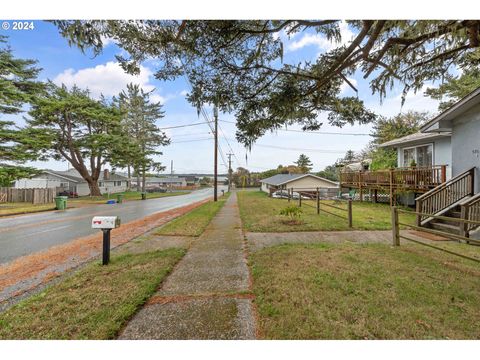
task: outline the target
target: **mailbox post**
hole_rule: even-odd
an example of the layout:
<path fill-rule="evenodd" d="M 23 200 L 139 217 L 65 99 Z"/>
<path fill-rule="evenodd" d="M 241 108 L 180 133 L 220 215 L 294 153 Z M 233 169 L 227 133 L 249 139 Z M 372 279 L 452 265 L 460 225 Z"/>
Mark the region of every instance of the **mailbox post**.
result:
<path fill-rule="evenodd" d="M 92 219 L 92 229 L 101 229 L 103 233 L 103 241 L 102 264 L 107 265 L 110 259 L 110 234 L 111 230 L 120 226 L 120 218 L 116 216 L 97 216 Z"/>

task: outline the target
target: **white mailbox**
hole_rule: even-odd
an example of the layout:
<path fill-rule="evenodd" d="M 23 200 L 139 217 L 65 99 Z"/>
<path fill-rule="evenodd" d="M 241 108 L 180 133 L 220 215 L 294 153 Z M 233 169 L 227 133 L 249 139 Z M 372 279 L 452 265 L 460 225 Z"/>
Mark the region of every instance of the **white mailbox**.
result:
<path fill-rule="evenodd" d="M 120 218 L 116 216 L 94 216 L 92 220 L 92 228 L 95 229 L 111 229 L 118 228 L 120 225 Z"/>

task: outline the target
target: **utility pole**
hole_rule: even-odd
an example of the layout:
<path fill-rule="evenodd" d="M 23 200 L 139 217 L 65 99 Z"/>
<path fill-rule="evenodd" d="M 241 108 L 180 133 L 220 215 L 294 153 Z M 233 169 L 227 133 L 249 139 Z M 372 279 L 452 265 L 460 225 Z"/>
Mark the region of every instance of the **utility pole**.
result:
<path fill-rule="evenodd" d="M 218 110 L 216 105 L 215 103 L 213 111 L 214 115 L 214 123 L 215 121 L 214 128 L 214 199 L 215 203 L 218 200 L 217 195 L 217 176 L 218 154 Z"/>
<path fill-rule="evenodd" d="M 231 188 L 232 178 L 231 160 L 232 153 L 228 153 L 227 155 L 229 159 L 229 163 L 228 178 L 228 192 L 230 192 L 232 187 Z"/>
<path fill-rule="evenodd" d="M 174 172 L 173 169 L 173 160 L 171 160 L 171 175 L 172 177 Z"/>

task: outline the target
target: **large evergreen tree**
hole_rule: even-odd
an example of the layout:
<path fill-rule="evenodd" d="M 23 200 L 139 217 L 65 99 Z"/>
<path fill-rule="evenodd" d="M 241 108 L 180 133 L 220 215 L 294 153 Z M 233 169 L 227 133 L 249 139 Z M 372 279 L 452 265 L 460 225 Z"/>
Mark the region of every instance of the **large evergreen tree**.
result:
<path fill-rule="evenodd" d="M 480 87 L 480 68 L 476 68 L 468 69 L 458 77 L 451 76 L 447 76 L 447 81 L 439 86 L 438 88 L 428 88 L 425 94 L 437 100 L 441 100 L 439 106 L 439 110 L 442 111 L 446 110 L 459 100 Z"/>
<path fill-rule="evenodd" d="M 130 165 L 133 169 L 137 178 L 137 190 L 145 191 L 146 173 L 151 170 L 160 171 L 164 169 L 160 162 L 155 161 L 154 157 L 162 154 L 158 147 L 169 144 L 169 140 L 164 132 L 162 132 L 156 124 L 156 121 L 164 117 L 161 103 L 151 101 L 150 97 L 153 91 L 145 92 L 139 85 L 133 84 L 128 84 L 127 89 L 121 92 L 115 100 L 123 115 L 122 120 L 122 125 L 123 133 L 127 136 L 129 140 L 121 152 L 121 156 L 117 156 L 118 160 L 116 162 L 119 166 L 128 168 L 130 173 Z M 140 177 L 142 178 L 140 189 Z"/>
<path fill-rule="evenodd" d="M 18 165 L 19 163 L 36 158 L 36 154 L 27 151 L 22 144 L 27 144 L 36 140 L 27 138 L 24 135 L 15 125 L 14 121 L 9 120 L 5 120 L 5 115 L 14 115 L 21 114 L 23 105 L 30 103 L 44 88 L 44 84 L 37 81 L 36 79 L 41 69 L 36 67 L 37 61 L 28 59 L 21 59 L 14 57 L 11 49 L 6 44 L 6 37 L 0 35 L 0 163 L 7 161 L 15 163 L 17 165 L 1 165 L 0 174 L 0 183 L 4 186 L 9 186 L 11 182 L 21 177 L 26 177 L 35 174 L 35 170 L 31 168 Z"/>
<path fill-rule="evenodd" d="M 102 167 L 112 158 L 112 154 L 118 151 L 122 143 L 122 137 L 120 123 L 120 113 L 117 108 L 107 103 L 104 99 L 100 101 L 91 98 L 88 90 L 82 90 L 75 86 L 70 90 L 65 86 L 58 86 L 50 82 L 45 95 L 35 99 L 29 112 L 30 117 L 27 121 L 27 126 L 24 131 L 26 135 L 35 133 L 36 143 L 32 145 L 32 151 L 44 154 L 57 160 L 66 159 L 79 173 L 88 184 L 91 196 L 101 196 L 98 181 Z"/>
<path fill-rule="evenodd" d="M 237 140 L 249 146 L 267 131 L 295 123 L 301 124 L 305 130 L 318 129 L 322 124 L 318 117 L 318 112 L 327 112 L 329 123 L 340 127 L 346 124 L 373 122 L 375 115 L 366 109 L 357 97 L 342 96 L 341 89 L 343 82 L 355 87 L 347 78 L 355 73 L 362 74 L 370 83 L 371 89 L 382 97 L 397 84 L 403 85 L 404 95 L 410 90 L 419 91 L 427 81 L 443 79 L 455 66 L 465 71 L 478 66 L 480 62 L 480 20 L 352 20 L 345 22 L 354 35 L 352 39 L 341 39 L 341 20 L 321 20 L 175 21 L 55 21 L 62 34 L 82 49 L 92 47 L 97 54 L 102 50 L 102 38 L 113 38 L 130 56 L 118 58 L 125 70 L 135 73 L 144 59 L 157 58 L 159 66 L 156 77 L 167 81 L 186 74 L 193 86 L 189 99 L 195 106 L 205 103 L 217 103 L 222 110 L 235 112 L 237 120 Z M 284 62 L 283 35 L 317 34 L 333 44 L 331 49 L 321 53 L 312 61 Z"/>

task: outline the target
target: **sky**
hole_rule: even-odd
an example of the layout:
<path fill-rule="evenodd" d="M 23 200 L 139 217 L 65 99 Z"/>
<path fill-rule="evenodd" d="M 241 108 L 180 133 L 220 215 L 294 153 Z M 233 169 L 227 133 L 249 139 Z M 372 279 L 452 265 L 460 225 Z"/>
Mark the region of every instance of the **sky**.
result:
<path fill-rule="evenodd" d="M 203 117 L 198 117 L 196 109 L 186 101 L 185 95 L 189 92 L 189 84 L 182 78 L 166 82 L 154 79 L 155 59 L 143 62 L 139 76 L 127 75 L 116 62 L 115 55 L 124 51 L 107 39 L 103 52 L 95 57 L 83 53 L 75 47 L 69 46 L 53 24 L 42 21 L 34 21 L 34 30 L 0 29 L 0 34 L 7 36 L 15 57 L 36 59 L 42 69 L 39 80 L 51 80 L 59 85 L 64 84 L 69 87 L 75 84 L 82 88 L 89 88 L 93 97 L 117 95 L 130 82 L 138 84 L 148 91 L 154 90 L 152 100 L 162 102 L 165 117 L 156 122 L 171 139 L 171 144 L 162 148 L 163 155 L 157 158 L 167 167 L 165 173 L 170 173 L 172 160 L 174 173 L 213 173 L 213 136 Z M 235 140 L 235 119 L 233 115 L 220 113 L 219 134 L 220 151 L 219 160 L 219 173 L 225 173 L 229 167 L 227 153 L 232 153 L 232 168 L 245 167 L 252 171 L 261 171 L 291 164 L 303 153 L 311 159 L 314 172 L 321 170 L 343 156 L 347 150 L 359 151 L 370 142 L 371 125 L 357 125 L 340 128 L 328 125 L 325 114 L 319 114 L 320 119 L 326 119 L 319 132 L 340 134 L 322 134 L 280 130 L 266 134 L 249 151 Z M 401 87 L 395 87 L 381 103 L 378 94 L 372 95 L 367 81 L 359 74 L 349 79 L 358 89 L 358 96 L 370 110 L 385 116 L 392 116 L 409 110 L 428 111 L 433 115 L 437 112 L 438 102 L 423 95 L 423 91 L 407 94 L 405 105 L 401 105 Z M 320 54 L 336 46 L 317 33 L 299 33 L 289 38 L 283 33 L 276 34 L 284 43 L 284 63 L 315 59 Z M 56 170 L 67 170 L 67 162 L 50 160 L 43 162 L 32 162 L 27 165 Z M 347 41 L 354 35 L 344 22 L 341 27 L 343 41 Z M 357 95 L 346 83 L 341 93 L 346 96 Z M 25 113 L 20 116 L 9 116 L 21 127 Z M 199 125 L 176 128 L 172 127 L 203 122 Z M 207 114 L 212 120 L 212 108 L 206 107 Z M 291 126 L 288 130 L 299 130 L 301 127 Z"/>

